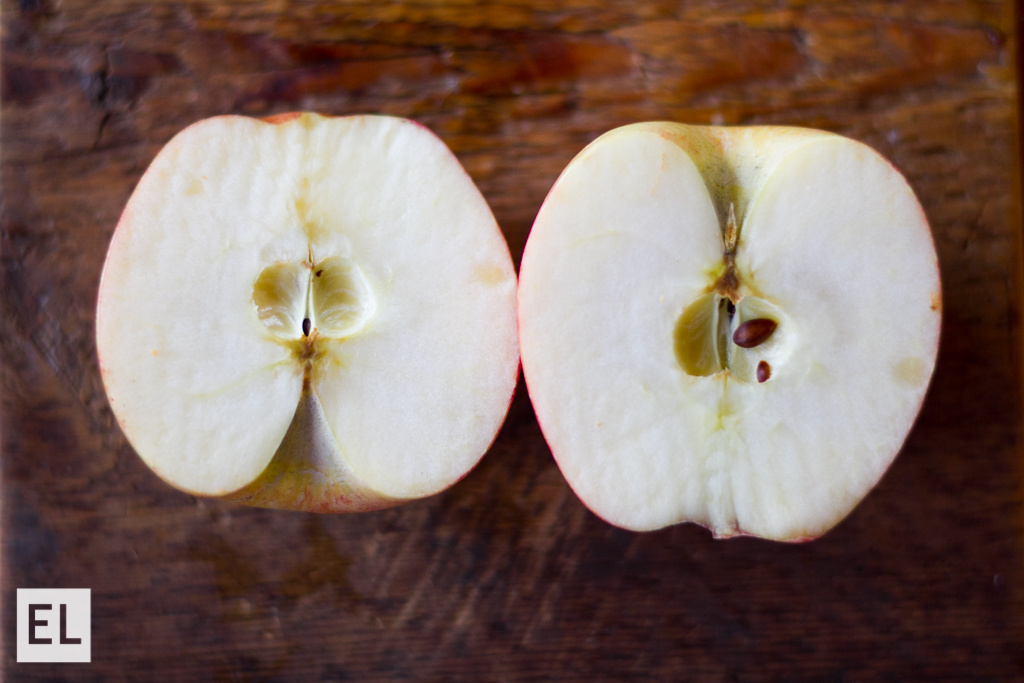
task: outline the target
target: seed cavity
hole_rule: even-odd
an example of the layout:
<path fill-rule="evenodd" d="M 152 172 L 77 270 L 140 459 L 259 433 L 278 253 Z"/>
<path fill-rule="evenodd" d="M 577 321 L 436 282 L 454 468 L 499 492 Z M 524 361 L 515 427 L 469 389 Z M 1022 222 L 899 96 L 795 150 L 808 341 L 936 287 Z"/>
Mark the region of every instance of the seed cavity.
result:
<path fill-rule="evenodd" d="M 792 350 L 792 339 L 796 329 L 784 312 L 771 302 L 755 295 L 746 295 L 736 300 L 712 290 L 699 296 L 686 306 L 678 318 L 674 329 L 673 344 L 676 359 L 684 373 L 693 377 L 709 377 L 725 373 L 727 377 L 742 382 L 765 381 L 780 363 L 784 364 Z M 758 363 L 763 360 L 765 364 L 760 369 Z"/>
<path fill-rule="evenodd" d="M 273 335 L 281 339 L 297 339 L 306 308 L 306 302 L 308 290 L 308 271 L 299 263 L 287 263 L 279 262 L 267 266 L 260 273 L 254 285 L 252 300 L 259 319 Z"/>
<path fill-rule="evenodd" d="M 763 383 L 771 377 L 771 366 L 765 361 L 761 359 L 756 368 L 756 378 L 759 383 Z"/>
<path fill-rule="evenodd" d="M 376 310 L 376 300 L 364 273 L 351 258 L 330 256 L 313 265 L 308 262 L 279 262 L 268 265 L 259 274 L 254 285 L 252 300 L 258 317 L 272 335 L 283 341 L 290 342 L 309 337 L 316 330 L 315 339 L 344 339 L 362 331 Z"/>
<path fill-rule="evenodd" d="M 777 327 L 777 323 L 771 319 L 763 318 L 759 318 L 745 321 L 737 327 L 733 335 L 733 343 L 742 348 L 753 348 L 765 342 L 773 333 Z"/>
<path fill-rule="evenodd" d="M 359 332 L 366 324 L 376 309 L 376 301 L 369 284 L 361 269 L 350 258 L 333 256 L 325 259 L 319 263 L 317 273 L 323 275 L 311 282 L 311 306 L 316 322 L 318 333 L 335 338 L 344 338 Z"/>
<path fill-rule="evenodd" d="M 691 376 L 711 376 L 721 371 L 724 367 L 721 357 L 723 351 L 720 342 L 722 302 L 716 293 L 709 293 L 696 300 L 684 310 L 677 322 L 674 332 L 674 349 L 677 360 L 684 371 Z"/>

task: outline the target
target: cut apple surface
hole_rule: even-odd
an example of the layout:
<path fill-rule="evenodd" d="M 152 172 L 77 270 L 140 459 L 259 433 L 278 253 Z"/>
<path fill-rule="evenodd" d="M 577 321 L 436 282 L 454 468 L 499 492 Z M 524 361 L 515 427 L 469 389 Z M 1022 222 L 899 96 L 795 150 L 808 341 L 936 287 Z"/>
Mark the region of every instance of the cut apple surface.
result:
<path fill-rule="evenodd" d="M 584 149 L 562 173 L 537 216 L 521 264 L 518 306 L 523 369 L 538 419 L 555 458 L 569 484 L 591 510 L 614 525 L 645 531 L 688 520 L 706 526 L 718 537 L 746 534 L 783 540 L 816 538 L 841 520 L 876 483 L 899 451 L 921 406 L 934 367 L 939 339 L 941 290 L 936 255 L 926 218 L 905 179 L 884 159 L 865 145 L 833 134 L 794 128 L 711 128 L 649 122 L 612 130 Z"/>
<path fill-rule="evenodd" d="M 426 128 L 406 120 L 374 116 L 331 118 L 305 114 L 277 118 L 273 123 L 231 115 L 202 121 L 181 132 L 156 157 L 129 201 L 114 236 L 104 268 L 97 313 L 97 340 L 105 388 L 122 429 L 145 462 L 171 485 L 194 494 L 225 497 L 260 506 L 328 512 L 375 509 L 441 491 L 469 472 L 493 441 L 508 409 L 518 372 L 514 269 L 505 241 L 483 197 L 447 147 Z"/>

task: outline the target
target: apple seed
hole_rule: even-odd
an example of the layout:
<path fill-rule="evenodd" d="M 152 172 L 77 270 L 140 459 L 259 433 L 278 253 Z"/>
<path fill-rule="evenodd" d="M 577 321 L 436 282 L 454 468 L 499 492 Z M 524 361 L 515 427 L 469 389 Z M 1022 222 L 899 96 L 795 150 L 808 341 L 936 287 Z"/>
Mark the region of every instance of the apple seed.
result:
<path fill-rule="evenodd" d="M 763 343 L 770 337 L 777 327 L 777 322 L 766 318 L 758 318 L 756 319 L 748 320 L 737 327 L 733 335 L 733 342 L 738 346 L 742 348 L 753 348 Z"/>
<path fill-rule="evenodd" d="M 763 383 L 769 379 L 771 375 L 771 367 L 766 361 L 762 360 L 758 364 L 756 370 L 756 376 L 759 383 Z"/>
<path fill-rule="evenodd" d="M 309 318 L 304 318 L 302 322 L 302 327 L 303 335 L 307 337 L 309 336 L 311 329 L 311 322 Z"/>

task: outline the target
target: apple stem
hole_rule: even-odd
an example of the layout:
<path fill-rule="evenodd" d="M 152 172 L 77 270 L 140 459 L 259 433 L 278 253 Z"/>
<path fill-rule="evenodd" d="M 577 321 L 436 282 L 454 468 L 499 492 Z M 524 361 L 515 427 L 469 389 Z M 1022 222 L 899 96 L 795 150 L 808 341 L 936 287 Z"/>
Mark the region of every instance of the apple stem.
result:
<path fill-rule="evenodd" d="M 725 251 L 727 256 L 734 255 L 738 241 L 738 232 L 735 215 L 734 204 L 730 203 L 728 216 L 724 234 Z"/>
<path fill-rule="evenodd" d="M 739 286 L 739 280 L 736 273 L 735 260 L 739 229 L 736 222 L 734 204 L 730 203 L 727 223 L 723 232 L 724 251 L 723 256 L 725 271 L 719 278 L 714 288 L 719 294 L 731 300 L 737 297 L 737 290 Z"/>

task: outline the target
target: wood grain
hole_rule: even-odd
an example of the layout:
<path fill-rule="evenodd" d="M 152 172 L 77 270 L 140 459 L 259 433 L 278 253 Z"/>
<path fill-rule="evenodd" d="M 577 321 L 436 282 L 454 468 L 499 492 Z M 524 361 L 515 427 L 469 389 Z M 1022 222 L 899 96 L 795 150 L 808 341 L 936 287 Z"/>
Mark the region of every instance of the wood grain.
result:
<path fill-rule="evenodd" d="M 907 2 L 498 0 L 321 3 L 304 0 L 0 0 L 3 22 L 0 154 L 3 314 L 0 323 L 2 390 L 3 671 L 8 680 L 129 681 L 499 680 L 1004 681 L 1024 679 L 1019 197 L 1014 16 L 1010 1 L 911 0 Z M 447 493 L 396 509 L 344 518 L 280 513 L 194 499 L 165 487 L 138 459 L 112 419 L 98 375 L 91 320 L 105 248 L 124 204 L 153 155 L 174 133 L 199 118 L 228 112 L 263 116 L 299 109 L 336 114 L 378 112 L 415 118 L 439 134 L 459 156 L 491 204 L 518 261 L 532 218 L 560 170 L 588 142 L 611 127 L 640 120 L 816 126 L 861 139 L 889 157 L 912 182 L 933 225 L 944 281 L 944 331 L 937 373 L 918 423 L 887 477 L 847 520 L 821 540 L 796 547 L 748 539 L 714 542 L 704 530 L 686 525 L 645 535 L 616 530 L 589 514 L 569 490 L 549 455 L 522 386 L 499 439 L 477 469 Z M 93 592 L 93 664 L 16 665 L 13 591 L 18 587 L 90 587 Z"/>

